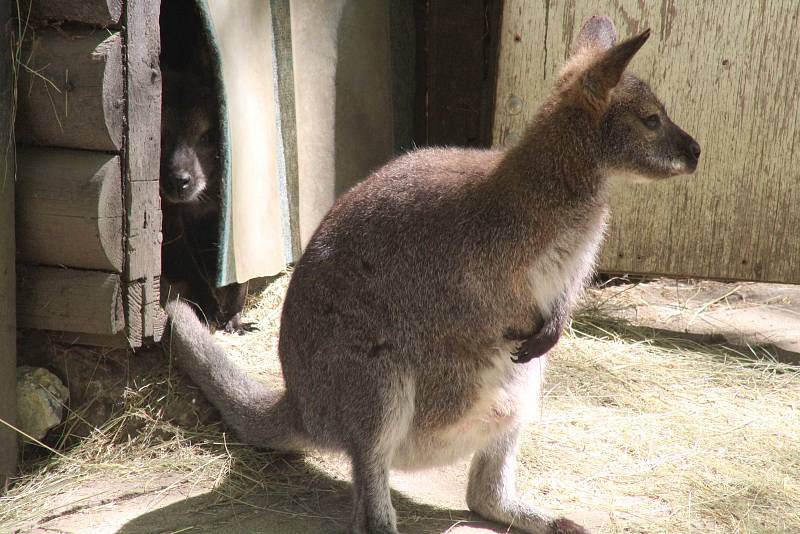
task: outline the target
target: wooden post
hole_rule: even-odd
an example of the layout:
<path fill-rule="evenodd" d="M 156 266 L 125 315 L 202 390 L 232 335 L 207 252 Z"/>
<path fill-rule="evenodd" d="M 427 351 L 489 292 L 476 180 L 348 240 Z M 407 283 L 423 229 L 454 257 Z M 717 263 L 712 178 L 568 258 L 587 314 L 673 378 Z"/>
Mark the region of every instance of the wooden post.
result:
<path fill-rule="evenodd" d="M 126 145 L 123 160 L 124 189 L 127 212 L 127 225 L 126 260 L 124 268 L 128 338 L 131 347 L 138 347 L 147 342 L 160 340 L 165 320 L 160 303 L 161 241 L 161 215 L 159 189 L 161 78 L 159 65 L 160 37 L 159 19 L 160 3 L 146 0 L 127 0 L 124 16 L 125 29 L 123 35 L 126 44 L 124 59 L 126 80 Z"/>
<path fill-rule="evenodd" d="M 16 339 L 14 197 L 14 147 L 12 133 L 13 87 L 12 62 L 10 24 L 12 1 L 0 1 L 0 76 L 0 419 L 9 424 L 15 424 L 16 416 Z M 0 493 L 4 489 L 9 478 L 16 473 L 17 453 L 17 435 L 12 429 L 0 423 Z"/>

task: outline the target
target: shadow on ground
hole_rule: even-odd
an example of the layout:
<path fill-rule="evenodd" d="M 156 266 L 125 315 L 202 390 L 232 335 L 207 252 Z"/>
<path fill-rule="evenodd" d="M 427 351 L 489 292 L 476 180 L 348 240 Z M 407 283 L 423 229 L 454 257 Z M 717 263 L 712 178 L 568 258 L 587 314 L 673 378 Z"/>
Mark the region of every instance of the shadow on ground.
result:
<path fill-rule="evenodd" d="M 259 533 L 267 534 L 314 533 L 349 533 L 351 502 L 351 483 L 334 478 L 298 457 L 289 457 L 284 461 L 268 462 L 268 467 L 245 482 L 228 478 L 213 490 L 181 500 L 131 519 L 116 534 L 195 533 L 223 533 L 230 534 Z M 405 534 L 421 534 L 451 532 L 518 532 L 505 527 L 485 522 L 466 510 L 450 510 L 417 502 L 397 491 L 392 491 L 392 500 L 398 515 L 398 529 Z"/>

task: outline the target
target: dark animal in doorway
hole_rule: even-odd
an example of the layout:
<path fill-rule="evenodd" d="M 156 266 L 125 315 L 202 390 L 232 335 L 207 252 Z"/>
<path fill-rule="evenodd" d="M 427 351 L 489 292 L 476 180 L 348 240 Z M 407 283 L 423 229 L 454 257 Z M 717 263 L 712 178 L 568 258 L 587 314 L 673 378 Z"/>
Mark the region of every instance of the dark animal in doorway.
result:
<path fill-rule="evenodd" d="M 198 78 L 190 73 L 165 70 L 163 74 L 162 135 L 162 150 L 160 176 L 163 215 L 162 274 L 180 297 L 193 303 L 198 314 L 208 322 L 231 332 L 243 332 L 241 314 L 247 291 L 247 285 L 236 283 L 217 288 L 221 208 L 220 129 L 216 98 L 210 83 Z"/>

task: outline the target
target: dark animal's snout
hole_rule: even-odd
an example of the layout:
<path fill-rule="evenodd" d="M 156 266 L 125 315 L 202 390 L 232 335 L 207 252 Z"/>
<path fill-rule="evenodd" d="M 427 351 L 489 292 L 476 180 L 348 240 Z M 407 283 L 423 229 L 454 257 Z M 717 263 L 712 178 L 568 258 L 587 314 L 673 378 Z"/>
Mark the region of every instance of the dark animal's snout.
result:
<path fill-rule="evenodd" d="M 177 192 L 185 191 L 191 184 L 192 179 L 190 173 L 186 171 L 178 171 L 174 176 L 175 183 L 175 187 Z"/>

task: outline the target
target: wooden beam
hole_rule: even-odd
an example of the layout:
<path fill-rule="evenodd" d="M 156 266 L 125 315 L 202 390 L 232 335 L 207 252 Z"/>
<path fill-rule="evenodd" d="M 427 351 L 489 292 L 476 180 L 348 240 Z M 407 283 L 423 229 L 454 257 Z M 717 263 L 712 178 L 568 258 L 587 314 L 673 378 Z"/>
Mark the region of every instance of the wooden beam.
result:
<path fill-rule="evenodd" d="M 123 217 L 120 160 L 118 156 L 97 152 L 27 147 L 19 147 L 17 159 L 17 238 L 19 258 L 24 262 L 120 272 L 123 266 Z"/>
<path fill-rule="evenodd" d="M 127 235 L 125 272 L 126 290 L 126 307 L 128 323 L 128 338 L 132 347 L 137 347 L 149 341 L 159 341 L 164 319 L 159 300 L 161 261 L 161 217 L 159 188 L 161 84 L 159 61 L 160 46 L 159 3 L 145 0 L 128 0 L 124 18 L 126 96 L 126 108 L 127 122 L 125 146 L 124 175 L 127 215 Z"/>
<path fill-rule="evenodd" d="M 120 34 L 101 31 L 68 34 L 64 29 L 39 29 L 25 45 L 18 94 L 18 116 L 16 122 L 16 135 L 19 142 L 41 145 L 108 151 L 118 151 L 122 144 L 124 103 L 123 95 L 122 42 Z"/>
<path fill-rule="evenodd" d="M 122 331 L 125 325 L 122 303 L 121 281 L 119 275 L 111 273 L 65 269 L 50 267 L 36 267 L 19 265 L 17 292 L 17 318 L 19 327 L 63 331 L 99 335 L 114 335 Z"/>
<path fill-rule="evenodd" d="M 24 17 L 30 8 L 31 17 L 35 19 L 58 21 L 66 21 L 77 22 L 105 27 L 118 25 L 122 12 L 122 0 L 25 0 L 20 7 L 20 12 Z"/>
<path fill-rule="evenodd" d="M 16 342 L 15 287 L 14 178 L 14 145 L 11 136 L 13 129 L 13 92 L 14 78 L 11 67 L 12 63 L 5 54 L 0 61 L 0 419 L 10 425 L 16 424 Z M 0 423 L 0 493 L 4 492 L 9 478 L 15 475 L 17 470 L 17 433 L 6 425 Z M 0 2 L 0 42 L 7 52 L 11 37 L 12 2 Z"/>

